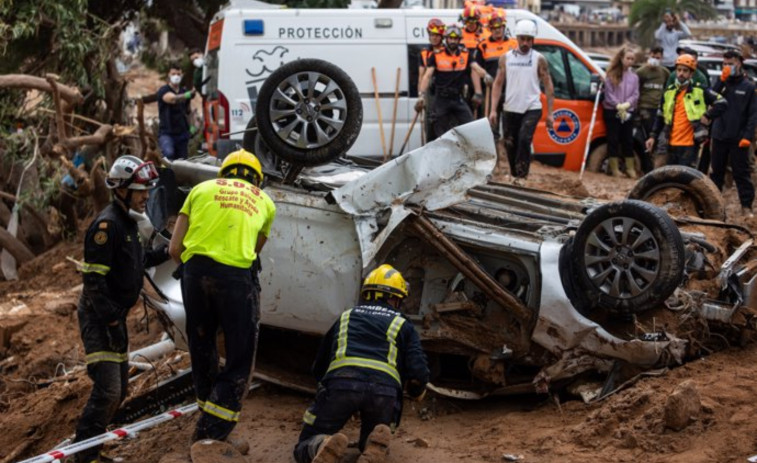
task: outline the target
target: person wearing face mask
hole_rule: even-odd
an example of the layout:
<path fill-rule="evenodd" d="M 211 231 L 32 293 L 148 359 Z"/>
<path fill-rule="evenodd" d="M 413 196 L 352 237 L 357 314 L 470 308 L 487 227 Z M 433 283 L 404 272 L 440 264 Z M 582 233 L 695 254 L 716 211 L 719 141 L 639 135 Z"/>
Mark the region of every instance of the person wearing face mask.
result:
<path fill-rule="evenodd" d="M 201 95 L 203 95 L 202 91 L 203 81 L 202 83 L 203 73 L 203 67 L 205 63 L 204 57 L 202 51 L 197 48 L 193 48 L 189 53 L 189 58 L 194 68 L 193 73 L 193 89 Z"/>
<path fill-rule="evenodd" d="M 737 190 L 743 215 L 747 217 L 753 217 L 752 206 L 755 196 L 755 190 L 750 176 L 749 149 L 754 138 L 755 129 L 757 125 L 757 102 L 756 87 L 746 75 L 742 67 L 744 58 L 738 50 L 729 50 L 723 54 L 723 70 L 720 80 L 714 85 L 714 90 L 720 93 L 728 103 L 728 112 L 713 123 L 712 132 L 713 145 L 711 153 L 711 178 L 720 190 L 723 189 L 726 166 L 729 161 Z"/>
<path fill-rule="evenodd" d="M 651 152 L 656 142 L 658 135 L 664 130 L 669 132 L 668 164 L 685 165 L 691 167 L 696 167 L 699 144 L 707 138 L 708 133 L 707 128 L 713 120 L 722 115 L 728 107 L 728 102 L 721 96 L 710 89 L 705 89 L 692 83 L 692 76 L 696 66 L 696 61 L 691 55 L 683 54 L 676 61 L 676 80 L 674 84 L 668 86 L 663 94 L 652 131 L 646 142 L 646 151 Z"/>
<path fill-rule="evenodd" d="M 420 89 L 423 78 L 428 67 L 428 60 L 431 55 L 435 55 L 444 51 L 444 45 L 443 40 L 446 27 L 443 21 L 437 18 L 433 18 L 428 22 L 427 29 L 429 45 L 420 51 L 418 66 L 418 88 Z M 426 110 L 423 123 L 427 142 L 433 141 L 436 137 L 434 130 L 434 115 Z M 433 108 L 435 89 L 432 81 L 425 96 L 425 107 Z"/>
<path fill-rule="evenodd" d="M 636 120 L 640 125 L 645 135 L 651 133 L 655 119 L 658 105 L 661 98 L 670 74 L 668 69 L 661 65 L 661 61 L 663 50 L 659 46 L 651 48 L 647 63 L 637 70 L 637 74 L 639 81 L 639 96 L 637 116 Z M 644 173 L 651 171 L 654 167 L 650 153 L 645 152 L 641 156 L 641 168 Z"/>
<path fill-rule="evenodd" d="M 624 47 L 612 58 L 606 73 L 605 84 L 605 98 L 603 102 L 603 115 L 607 132 L 608 161 L 611 175 L 615 177 L 621 177 L 619 165 L 620 158 L 624 158 L 625 168 L 625 174 L 630 178 L 637 178 L 633 148 L 632 115 L 635 111 L 639 97 L 639 87 L 637 75 L 630 69 L 635 61 L 634 50 Z"/>
<path fill-rule="evenodd" d="M 159 89 L 157 93 L 159 114 L 159 145 L 163 156 L 170 160 L 186 158 L 188 154 L 188 143 L 190 136 L 190 127 L 188 119 L 191 99 L 195 96 L 195 90 L 191 91 L 181 86 L 183 75 L 181 67 L 178 63 L 170 63 L 168 74 L 168 83 Z"/>
<path fill-rule="evenodd" d="M 694 59 L 697 67 L 692 75 L 692 83 L 703 88 L 710 88 L 711 86 L 705 70 L 701 69 L 698 62 L 698 52 L 689 47 L 678 47 L 677 50 L 678 56 L 685 54 L 691 55 Z M 668 78 L 667 85 L 670 85 L 674 83 L 676 78 L 674 71 Z"/>
<path fill-rule="evenodd" d="M 518 46 L 500 57 L 496 76 L 492 86 L 491 101 L 498 102 L 504 86 L 505 91 L 504 108 L 504 142 L 511 174 L 515 179 L 515 183 L 520 184 L 525 180 L 529 172 L 531 159 L 531 146 L 536 126 L 542 115 L 542 109 L 540 82 L 543 86 L 546 95 L 547 109 L 545 122 L 547 129 L 553 129 L 554 122 L 553 115 L 554 89 L 546 58 L 533 48 L 534 40 L 537 33 L 536 23 L 531 20 L 519 20 L 514 31 Z M 493 104 L 488 117 L 493 126 L 497 121 L 497 109 Z"/>

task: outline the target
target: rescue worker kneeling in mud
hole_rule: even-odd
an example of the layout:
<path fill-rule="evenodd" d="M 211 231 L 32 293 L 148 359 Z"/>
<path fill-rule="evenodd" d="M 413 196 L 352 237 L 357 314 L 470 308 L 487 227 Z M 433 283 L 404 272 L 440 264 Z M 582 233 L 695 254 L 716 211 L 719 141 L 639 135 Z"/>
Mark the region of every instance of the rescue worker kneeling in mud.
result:
<path fill-rule="evenodd" d="M 135 305 L 142 289 L 144 267 L 159 265 L 168 259 L 167 247 L 145 252 L 141 243 L 136 221 L 129 215 L 129 209 L 143 214 L 151 190 L 159 176 L 153 164 L 126 154 L 115 161 L 106 178 L 106 186 L 114 191 L 113 200 L 96 218 L 87 230 L 84 244 L 83 289 L 77 311 L 81 335 L 86 355 L 87 371 L 94 384 L 91 394 L 77 425 L 75 443 L 104 433 L 126 395 L 128 382 L 128 343 L 126 317 L 131 307 Z M 100 446 L 76 454 L 76 461 L 82 463 L 98 462 L 107 458 L 100 456 Z"/>
<path fill-rule="evenodd" d="M 226 441 L 239 419 L 244 394 L 247 390 L 254 359 L 259 319 L 259 299 L 258 266 L 254 265 L 270 233 L 276 210 L 273 201 L 260 187 L 263 177 L 261 164 L 253 154 L 242 149 L 228 155 L 223 162 L 217 178 L 200 183 L 191 190 L 178 216 L 170 244 L 170 256 L 177 262 L 183 262 L 181 285 L 195 392 L 201 413 L 192 439 L 196 441 L 207 439 Z M 225 348 L 225 365 L 220 368 L 216 339 L 219 326 L 224 334 Z"/>
<path fill-rule="evenodd" d="M 304 414 L 302 430 L 294 450 L 296 463 L 335 463 L 341 461 L 348 444 L 347 436 L 339 432 L 354 413 L 359 411 L 361 419 L 359 447 L 362 453 L 357 463 L 375 463 L 385 461 L 391 434 L 400 421 L 404 384 L 410 397 L 422 400 L 429 377 L 427 361 L 414 325 L 405 319 L 400 311 L 401 302 L 408 296 L 407 283 L 401 274 L 387 263 L 371 271 L 365 280 L 361 289 L 362 303 L 344 312 L 327 333 L 322 342 L 313 367 L 319 385 L 315 401 Z"/>

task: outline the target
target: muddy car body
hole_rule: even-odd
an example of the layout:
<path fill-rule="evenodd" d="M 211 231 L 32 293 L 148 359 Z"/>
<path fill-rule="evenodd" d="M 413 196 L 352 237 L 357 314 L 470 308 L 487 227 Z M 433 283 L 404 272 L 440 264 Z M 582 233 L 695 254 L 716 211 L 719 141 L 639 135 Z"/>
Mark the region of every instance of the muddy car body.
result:
<path fill-rule="evenodd" d="M 431 363 L 435 390 L 449 395 L 468 398 L 542 390 L 566 380 L 630 366 L 632 371 L 673 364 L 702 352 L 698 347 L 708 342 L 690 331 L 679 337 L 677 315 L 700 321 L 713 333 L 719 323 L 731 335 L 748 332 L 753 328 L 752 312 L 757 295 L 754 256 L 748 237 L 724 247 L 708 242 L 702 227 L 729 228 L 721 222 L 695 219 L 697 231 L 681 231 L 666 212 L 648 203 L 632 200 L 609 204 L 589 199 L 579 199 L 486 181 L 496 161 L 487 123 L 479 121 L 458 128 L 437 141 L 371 171 L 357 166 L 329 167 L 303 171 L 296 186 L 271 181 L 265 190 L 277 204 L 277 219 L 262 256 L 261 334 L 258 358 L 258 376 L 307 389 L 312 383 L 307 374 L 319 338 L 342 312 L 356 303 L 363 275 L 385 261 L 399 269 L 410 283 L 411 295 L 403 306 L 408 318 L 415 323 Z M 184 316 L 179 282 L 171 276 L 176 266 L 170 262 L 150 272 L 156 289 L 145 292 L 150 305 L 157 309 L 169 333 L 180 347 L 185 347 Z M 218 172 L 214 165 L 181 160 L 172 164 L 178 183 L 187 187 Z M 723 281 L 708 291 L 685 289 L 699 278 L 711 281 L 716 276 Z M 675 301 L 687 301 L 685 311 L 673 312 L 668 307 L 679 307 Z"/>

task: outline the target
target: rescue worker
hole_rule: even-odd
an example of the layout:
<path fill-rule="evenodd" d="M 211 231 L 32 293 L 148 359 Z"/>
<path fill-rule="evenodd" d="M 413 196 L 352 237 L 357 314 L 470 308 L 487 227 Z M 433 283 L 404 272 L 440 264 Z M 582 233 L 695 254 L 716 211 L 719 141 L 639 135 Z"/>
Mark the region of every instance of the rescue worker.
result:
<path fill-rule="evenodd" d="M 437 137 L 452 128 L 473 121 L 473 116 L 470 109 L 463 100 L 462 93 L 466 78 L 470 72 L 471 58 L 466 48 L 460 46 L 461 32 L 457 26 L 452 25 L 447 27 L 445 31 L 445 50 L 428 57 L 427 68 L 419 88 L 419 97 L 415 105 L 415 110 L 419 112 L 425 107 L 425 95 L 432 77 L 434 77 L 435 94 L 432 109 L 434 124 L 434 132 Z"/>
<path fill-rule="evenodd" d="M 259 315 L 259 287 L 257 272 L 253 266 L 269 236 L 275 215 L 275 204 L 260 187 L 263 176 L 260 161 L 252 154 L 242 149 L 227 155 L 216 178 L 200 183 L 191 190 L 178 216 L 170 244 L 170 254 L 175 261 L 183 263 L 182 294 L 186 315 L 186 325 L 194 386 L 201 413 L 193 437 L 194 441 L 205 439 L 226 440 L 239 419 L 242 398 L 247 389 L 255 353 Z M 216 335 L 219 326 L 224 335 L 225 349 L 225 365 L 219 368 Z"/>
<path fill-rule="evenodd" d="M 87 230 L 84 243 L 83 288 L 77 311 L 81 335 L 86 355 L 87 373 L 93 383 L 92 391 L 77 425 L 74 443 L 104 433 L 127 393 L 128 379 L 128 341 L 126 317 L 131 307 L 135 305 L 142 289 L 144 268 L 160 264 L 168 259 L 167 247 L 147 252 L 143 251 L 136 221 L 129 214 L 129 209 L 142 214 L 145 210 L 150 190 L 154 187 L 159 175 L 151 162 L 143 162 L 138 157 L 125 155 L 115 161 L 106 178 L 106 186 L 113 191 L 113 200 L 95 219 Z M 76 462 L 100 462 L 100 446 L 76 453 Z"/>
<path fill-rule="evenodd" d="M 683 54 L 676 61 L 676 80 L 673 84 L 668 86 L 663 94 L 653 129 L 646 141 L 646 149 L 651 153 L 659 134 L 664 130 L 669 131 L 669 144 L 667 164 L 696 167 L 698 155 L 698 145 L 708 137 L 707 126 L 716 118 L 723 114 L 727 108 L 728 104 L 720 95 L 709 89 L 705 89 L 692 83 L 692 76 L 696 67 L 696 61 L 691 55 Z"/>
<path fill-rule="evenodd" d="M 428 60 L 429 56 L 437 54 L 444 50 L 444 45 L 443 40 L 446 27 L 442 20 L 433 17 L 428 23 L 427 28 L 427 32 L 429 40 L 429 46 L 421 50 L 419 59 L 418 80 L 418 88 L 420 89 L 422 80 L 428 65 Z M 426 141 L 433 141 L 436 137 L 433 127 L 434 121 L 434 116 L 432 112 L 426 110 L 424 121 L 424 129 L 426 133 Z M 425 107 L 429 108 L 433 108 L 433 104 L 435 89 L 432 81 L 425 96 Z"/>
<path fill-rule="evenodd" d="M 484 98 L 482 80 L 490 86 L 496 75 L 500 56 L 517 47 L 517 40 L 506 37 L 505 32 L 506 23 L 504 10 L 495 8 L 487 26 L 491 32 L 489 38 L 480 42 L 477 48 L 472 68 L 477 71 L 472 76 L 475 93 L 474 100 Z M 501 92 L 502 96 L 495 106 L 487 105 L 482 99 L 484 106 L 490 109 L 496 107 L 498 116 L 497 123 L 492 125 L 495 141 L 500 138 L 500 125 L 502 118 L 502 105 L 504 101 L 504 92 Z M 484 80 L 480 77 L 484 74 Z"/>
<path fill-rule="evenodd" d="M 710 81 L 707 75 L 707 70 L 699 67 L 698 58 L 698 52 L 689 47 L 678 47 L 676 50 L 679 56 L 687 54 L 692 56 L 697 66 L 692 76 L 692 82 L 693 84 L 702 88 L 711 88 Z M 675 82 L 676 76 L 673 71 L 669 76 L 666 84 L 670 85 Z"/>
<path fill-rule="evenodd" d="M 481 12 L 478 5 L 474 3 L 467 3 L 464 8 L 461 17 L 464 25 L 462 31 L 462 44 L 467 50 L 472 60 L 478 45 L 482 40 L 488 38 L 489 30 L 483 27 L 481 23 Z M 479 94 L 476 98 L 474 90 L 472 75 L 466 74 L 463 90 L 463 97 L 474 115 L 474 119 L 484 97 Z"/>
<path fill-rule="evenodd" d="M 751 179 L 749 161 L 749 149 L 754 138 L 755 129 L 757 125 L 757 98 L 755 85 L 743 70 L 743 57 L 739 50 L 727 50 L 723 56 L 723 71 L 720 79 L 712 90 L 721 94 L 728 103 L 728 111 L 720 118 L 714 121 L 712 129 L 711 178 L 722 192 L 726 169 L 726 165 L 730 162 L 733 177 L 737 190 L 743 216 L 753 218 L 752 206 L 755 196 L 755 190 Z"/>
<path fill-rule="evenodd" d="M 302 430 L 294 450 L 294 457 L 297 463 L 335 463 L 340 461 L 347 446 L 347 437 L 339 431 L 356 411 L 360 411 L 361 427 L 359 445 L 361 452 L 358 463 L 382 463 L 387 453 L 392 430 L 399 424 L 402 409 L 403 391 L 405 386 L 410 397 L 422 400 L 429 377 L 427 361 L 414 325 L 405 319 L 400 311 L 401 303 L 408 295 L 407 283 L 401 274 L 390 265 L 384 264 L 370 272 L 364 281 L 361 291 L 362 300 L 360 304 L 342 313 L 329 330 L 322 342 L 313 367 L 313 371 L 319 383 L 315 401 L 304 413 Z"/>
<path fill-rule="evenodd" d="M 503 87 L 505 88 L 504 119 L 504 140 L 511 174 L 516 180 L 516 184 L 521 182 L 528 176 L 531 160 L 531 145 L 536 126 L 542 115 L 540 82 L 544 87 L 547 105 L 546 126 L 550 131 L 553 127 L 553 115 L 554 89 L 546 59 L 532 48 L 537 31 L 535 22 L 531 20 L 521 20 L 516 24 L 515 31 L 518 47 L 508 52 L 500 57 L 496 77 L 492 86 L 492 101 L 499 101 Z M 497 112 L 498 108 L 490 108 L 489 120 L 492 125 L 496 124 L 498 116 Z"/>
<path fill-rule="evenodd" d="M 636 122 L 642 129 L 643 139 L 646 139 L 648 134 L 651 133 L 656 117 L 657 109 L 663 93 L 667 86 L 666 82 L 671 72 L 665 67 L 661 65 L 662 51 L 662 47 L 656 46 L 651 49 L 646 64 L 641 67 L 636 73 L 639 79 L 639 91 L 638 110 Z M 640 155 L 642 172 L 647 173 L 655 167 L 650 153 L 646 152 Z"/>

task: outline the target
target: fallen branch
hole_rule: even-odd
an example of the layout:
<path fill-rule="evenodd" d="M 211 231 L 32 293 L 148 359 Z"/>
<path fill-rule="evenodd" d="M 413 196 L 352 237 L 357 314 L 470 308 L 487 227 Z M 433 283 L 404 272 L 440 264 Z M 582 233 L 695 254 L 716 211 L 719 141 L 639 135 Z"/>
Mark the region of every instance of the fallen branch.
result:
<path fill-rule="evenodd" d="M 46 92 L 53 92 L 50 84 L 43 78 L 29 75 L 19 74 L 9 74 L 5 75 L 0 75 L 0 88 L 34 89 Z M 78 88 L 59 84 L 57 86 L 61 97 L 73 107 L 83 101 L 83 97 Z"/>
<path fill-rule="evenodd" d="M 0 247 L 9 252 L 15 259 L 18 264 L 22 264 L 33 259 L 35 256 L 24 244 L 4 228 L 0 228 Z"/>
<path fill-rule="evenodd" d="M 92 192 L 92 185 L 86 172 L 73 165 L 73 163 L 64 155 L 60 155 L 59 158 L 61 162 L 68 171 L 77 186 L 76 192 L 78 196 L 82 197 L 87 196 Z"/>
<path fill-rule="evenodd" d="M 91 135 L 61 139 L 57 144 L 66 149 L 73 149 L 85 145 L 100 145 L 105 143 L 113 131 L 113 126 L 105 124 L 100 127 Z"/>

